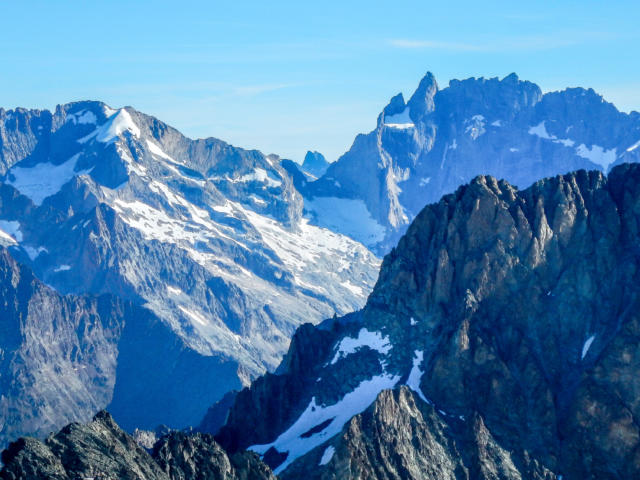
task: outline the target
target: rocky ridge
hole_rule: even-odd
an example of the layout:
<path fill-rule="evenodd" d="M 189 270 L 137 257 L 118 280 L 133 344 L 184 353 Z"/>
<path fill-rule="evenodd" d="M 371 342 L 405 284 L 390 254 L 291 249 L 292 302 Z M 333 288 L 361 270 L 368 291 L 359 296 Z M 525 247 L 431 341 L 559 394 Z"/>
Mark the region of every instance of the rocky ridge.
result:
<path fill-rule="evenodd" d="M 435 202 L 478 175 L 492 175 L 525 189 L 539 179 L 580 169 L 598 169 L 606 173 L 614 166 L 626 162 L 636 162 L 640 153 L 640 115 L 636 112 L 622 113 L 591 89 L 573 88 L 544 94 L 535 83 L 520 80 L 514 73 L 504 78 L 453 80 L 442 89 L 432 74 L 428 72 L 408 101 L 401 94 L 395 95 L 379 116 L 376 127 L 371 133 L 358 135 L 350 149 L 327 169 L 320 179 L 301 186 L 306 210 L 315 223 L 330 227 L 362 242 L 380 255 L 390 252 L 411 222 L 427 203 Z"/>
<path fill-rule="evenodd" d="M 239 393 L 217 438 L 230 451 L 247 448 L 257 452 L 284 478 L 461 478 L 532 478 L 536 479 L 633 478 L 640 473 L 640 430 L 634 419 L 640 414 L 637 376 L 640 327 L 638 292 L 640 264 L 640 165 L 624 164 L 608 173 L 580 171 L 540 181 L 524 191 L 485 175 L 422 210 L 395 249 L 385 257 L 378 282 L 362 312 L 299 328 L 280 368 Z"/>
<path fill-rule="evenodd" d="M 91 478 L 97 480 L 119 479 L 140 480 L 194 480 L 203 478 L 225 480 L 270 480 L 275 479 L 269 468 L 260 462 L 256 455 L 246 452 L 229 457 L 209 435 L 197 434 L 187 435 L 180 432 L 173 432 L 158 440 L 150 454 L 138 445 L 130 436 L 120 429 L 107 412 L 100 412 L 87 424 L 72 423 L 57 433 L 42 441 L 31 438 L 22 438 L 12 444 L 2 454 L 3 467 L 0 476 L 3 480 L 31 480 L 42 479 L 59 480 L 83 478 Z"/>

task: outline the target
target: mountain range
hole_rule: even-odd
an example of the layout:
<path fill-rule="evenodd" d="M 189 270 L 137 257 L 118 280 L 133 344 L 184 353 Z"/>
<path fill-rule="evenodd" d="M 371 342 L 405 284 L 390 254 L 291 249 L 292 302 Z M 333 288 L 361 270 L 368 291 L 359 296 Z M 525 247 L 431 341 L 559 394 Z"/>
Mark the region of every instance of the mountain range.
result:
<path fill-rule="evenodd" d="M 305 198 L 305 207 L 317 223 L 345 234 L 363 243 L 379 255 L 387 254 L 395 245 L 410 223 L 427 203 L 432 203 L 479 175 L 493 175 L 523 189 L 542 178 L 581 169 L 597 169 L 606 173 L 614 166 L 626 162 L 636 162 L 640 157 L 640 113 L 622 113 L 591 89 L 573 88 L 543 94 L 539 87 L 512 74 L 504 78 L 453 80 L 444 88 L 440 89 L 433 74 L 427 73 L 407 102 L 401 93 L 393 97 L 378 117 L 376 129 L 367 134 L 358 135 L 350 149 L 327 169 L 326 173 L 316 181 L 297 185 Z"/>
<path fill-rule="evenodd" d="M 574 323 L 559 332 L 544 314 L 526 304 L 532 291 L 561 278 L 560 266 L 583 265 L 572 288 L 599 294 L 602 285 L 586 274 L 584 261 L 598 249 L 576 233 L 581 227 L 610 250 L 597 266 L 617 264 L 625 255 L 598 238 L 617 234 L 611 220 L 632 200 L 617 192 L 623 162 L 637 162 L 640 143 L 640 114 L 622 113 L 591 90 L 578 88 L 543 94 L 537 85 L 516 78 L 455 80 L 442 90 L 428 73 L 408 102 L 397 94 L 380 114 L 375 131 L 357 137 L 351 149 L 331 165 L 317 152 L 309 152 L 303 164 L 239 148 L 216 139 L 192 140 L 162 122 L 128 107 L 117 110 L 97 101 L 60 104 L 54 111 L 0 109 L 0 228 L 3 309 L 0 345 L 0 445 L 27 433 L 41 438 L 71 421 L 87 421 L 105 407 L 125 430 L 196 426 L 213 434 L 229 453 L 250 447 L 281 475 L 299 475 L 325 459 L 320 475 L 343 475 L 332 467 L 400 469 L 386 460 L 392 450 L 370 431 L 393 409 L 410 433 L 418 420 L 437 440 L 437 448 L 425 441 L 417 453 L 408 437 L 407 456 L 436 455 L 458 473 L 507 467 L 525 477 L 535 471 L 541 478 L 578 468 L 564 456 L 566 425 L 536 416 L 534 404 L 566 419 L 578 385 L 591 355 L 618 333 L 610 317 L 589 323 L 594 306 L 571 289 L 561 295 L 570 303 L 551 306 Z M 473 404 L 476 395 L 488 395 L 499 408 L 522 401 L 505 425 L 487 405 Z M 456 350 L 453 341 L 486 344 L 487 372 L 473 365 L 470 348 Z M 607 195 L 613 199 L 600 231 L 591 225 Z M 569 359 L 541 360 L 542 351 L 572 348 Z M 535 424 L 547 447 L 515 432 Z M 485 375 L 513 377 L 516 384 L 496 382 L 495 399 Z M 547 180 L 526 189 L 539 179 L 580 169 L 593 171 Z M 583 258 L 570 252 L 564 237 L 575 239 Z M 585 363 L 575 364 L 574 349 L 586 348 Z M 631 295 L 610 300 L 616 309 L 635 298 Z M 517 382 L 534 375 L 535 393 Z M 349 433 L 347 443 L 325 442 Z M 367 454 L 349 464 L 354 449 Z M 509 315 L 517 317 L 516 327 L 504 322 Z M 511 336 L 494 339 L 494 328 Z M 380 256 L 387 254 L 379 278 Z M 592 462 L 609 465 L 602 455 Z M 534 352 L 535 366 L 524 360 Z M 520 387 L 521 398 L 509 396 Z M 502 232 L 494 238 L 487 228 Z M 581 213 L 589 222 L 576 222 Z"/>
<path fill-rule="evenodd" d="M 2 479 L 71 478 L 78 474 L 109 478 L 167 478 L 138 472 L 162 470 L 172 479 L 218 478 L 222 469 L 233 475 L 241 466 L 255 478 L 268 478 L 270 466 L 280 478 L 357 479 L 635 479 L 640 472 L 639 383 L 638 379 L 640 327 L 638 284 L 640 268 L 640 164 L 626 164 L 613 168 L 607 177 L 599 171 L 582 171 L 545 179 L 524 190 L 489 176 L 481 176 L 421 211 L 398 244 L 384 259 L 378 281 L 364 308 L 351 314 L 299 327 L 280 366 L 237 394 L 215 439 L 205 433 L 174 432 L 161 436 L 147 454 L 103 412 L 86 426 L 73 424 L 43 441 L 22 438 L 3 453 Z"/>

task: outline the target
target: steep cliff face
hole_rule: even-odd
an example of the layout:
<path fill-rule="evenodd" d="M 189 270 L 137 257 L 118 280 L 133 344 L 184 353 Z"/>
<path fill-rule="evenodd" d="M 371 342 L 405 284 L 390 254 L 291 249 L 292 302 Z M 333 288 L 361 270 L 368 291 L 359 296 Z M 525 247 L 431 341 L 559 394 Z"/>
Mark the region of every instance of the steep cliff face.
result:
<path fill-rule="evenodd" d="M 15 438 L 26 430 L 36 435 L 44 435 L 75 418 L 87 419 L 110 401 L 114 387 L 118 341 L 124 326 L 125 304 L 111 297 L 65 297 L 38 281 L 27 267 L 19 265 L 3 248 L 0 254 L 0 443 L 4 447 L 6 440 Z"/>
<path fill-rule="evenodd" d="M 62 295 L 37 279 L 29 268 L 16 262 L 6 249 L 0 249 L 0 447 L 28 432 L 32 435 L 42 437 L 72 421 L 87 421 L 99 410 L 109 406 L 130 430 L 141 424 L 157 425 L 167 412 L 175 412 L 173 418 L 185 423 L 202 416 L 203 410 L 193 406 L 210 404 L 225 392 L 225 383 L 232 383 L 238 374 L 238 363 L 217 357 L 198 355 L 165 324 L 150 311 L 110 295 L 93 296 Z M 210 383 L 213 387 L 202 390 L 202 382 Z M 185 395 L 194 401 L 184 402 Z M 162 354 L 158 356 L 158 346 L 162 347 Z"/>
<path fill-rule="evenodd" d="M 403 478 L 399 471 L 430 471 L 428 478 L 544 478 L 632 478 L 640 474 L 638 411 L 638 355 L 640 248 L 640 165 L 621 165 L 608 174 L 582 171 L 540 181 L 522 192 L 503 181 L 481 176 L 419 213 L 396 248 L 385 258 L 378 282 L 364 309 L 359 314 L 300 329 L 280 370 L 240 392 L 217 439 L 230 449 L 250 447 L 285 476 L 325 469 L 324 477 L 357 478 L 365 471 L 373 478 Z M 296 344 L 307 337 L 316 348 L 295 349 Z M 405 384 L 412 392 L 382 393 Z M 335 450 L 331 461 L 322 461 L 329 445 Z M 385 436 L 385 429 L 394 429 L 408 436 Z M 423 470 L 422 462 L 441 469 Z M 376 427 L 386 417 L 388 426 Z"/>
<path fill-rule="evenodd" d="M 512 74 L 504 78 L 454 80 L 441 89 L 432 74 L 428 72 L 408 102 L 401 94 L 392 98 L 378 118 L 376 129 L 369 133 L 357 136 L 351 148 L 329 167 L 325 175 L 316 181 L 304 186 L 305 208 L 317 224 L 330 226 L 361 241 L 380 254 L 389 253 L 411 222 L 427 203 L 435 202 L 478 175 L 490 175 L 506 180 L 522 189 L 542 178 L 580 169 L 598 169 L 606 173 L 615 164 L 638 161 L 640 138 L 640 114 L 620 112 L 591 89 L 575 88 L 543 94 L 538 86 Z M 342 218 L 357 207 L 359 220 Z"/>
<path fill-rule="evenodd" d="M 190 434 L 175 432 L 164 437 L 157 442 L 152 453 L 154 459 L 170 479 L 206 479 L 237 480 L 276 480 L 268 466 L 261 462 L 258 456 L 252 452 L 238 452 L 230 456 L 216 443 L 212 436 L 198 433 Z"/>
<path fill-rule="evenodd" d="M 199 434 L 189 435 L 178 432 L 170 433 L 158 441 L 151 455 L 138 445 L 130 436 L 120 429 L 109 414 L 105 411 L 98 413 L 89 424 L 72 423 L 56 434 L 48 437 L 44 442 L 31 438 L 21 438 L 2 453 L 4 467 L 0 473 L 2 480 L 62 480 L 82 478 L 105 479 L 154 480 L 194 480 L 203 478 L 225 480 L 274 480 L 275 478 L 267 466 L 261 463 L 254 453 L 239 453 L 230 458 L 215 442 L 211 436 Z"/>
<path fill-rule="evenodd" d="M 405 385 L 395 390 L 383 390 L 373 404 L 362 413 L 355 416 L 344 426 L 340 434 L 326 444 L 313 450 L 293 463 L 280 477 L 286 479 L 306 478 L 321 479 L 344 478 L 378 478 L 403 480 L 436 479 L 440 480 L 497 479 L 553 479 L 558 477 L 535 461 L 528 461 L 522 464 L 514 463 L 511 452 L 500 446 L 487 429 L 479 415 L 468 420 L 456 419 L 444 420 L 434 406 L 423 401 Z"/>

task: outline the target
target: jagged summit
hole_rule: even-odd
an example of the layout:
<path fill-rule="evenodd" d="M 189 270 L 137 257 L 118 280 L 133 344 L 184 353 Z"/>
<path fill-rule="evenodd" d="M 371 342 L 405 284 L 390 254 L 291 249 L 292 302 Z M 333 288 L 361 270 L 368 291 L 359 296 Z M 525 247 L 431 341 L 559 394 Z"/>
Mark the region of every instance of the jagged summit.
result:
<path fill-rule="evenodd" d="M 480 176 L 420 212 L 398 244 L 384 259 L 379 279 L 363 310 L 354 316 L 335 319 L 318 327 L 304 326 L 297 331 L 279 375 L 266 375 L 238 394 L 218 438 L 227 449 L 249 448 L 259 453 L 284 478 L 360 478 L 372 468 L 371 478 L 425 478 L 422 466 L 437 457 L 439 471 L 426 478 L 494 478 L 497 470 L 502 478 L 569 479 L 596 478 L 634 478 L 640 471 L 637 453 L 640 430 L 631 419 L 639 414 L 636 373 L 640 365 L 634 354 L 640 330 L 638 279 L 640 260 L 636 246 L 640 235 L 637 205 L 640 198 L 640 164 L 626 164 L 614 168 L 607 176 L 597 171 L 581 171 L 545 179 L 523 190 L 489 176 Z"/>
<path fill-rule="evenodd" d="M 380 254 L 388 252 L 425 204 L 436 201 L 479 174 L 490 174 L 523 188 L 541 178 L 582 168 L 608 171 L 617 164 L 637 161 L 640 141 L 640 115 L 620 112 L 591 89 L 571 89 L 543 94 L 540 88 L 532 82 L 521 80 L 515 73 L 502 78 L 473 78 L 450 81 L 448 86 L 439 88 L 433 75 L 427 72 L 407 104 L 401 95 L 395 95 L 379 116 L 376 129 L 368 134 L 357 136 L 349 151 L 329 166 L 324 176 L 302 187 L 306 211 L 317 225 L 328 225 L 362 242 Z M 342 212 L 358 204 L 359 218 L 366 219 L 365 226 L 355 229 Z"/>
<path fill-rule="evenodd" d="M 323 175 L 326 171 L 329 165 L 329 163 L 321 153 L 316 151 L 308 151 L 305 156 L 301 169 L 305 172 L 311 175 L 316 178 L 318 178 Z"/>
<path fill-rule="evenodd" d="M 433 110 L 434 108 L 434 97 L 439 88 L 434 75 L 430 72 L 427 73 L 420 82 L 417 89 L 411 97 L 408 103 L 411 112 L 413 112 L 412 118 L 416 121 Z"/>
<path fill-rule="evenodd" d="M 3 468 L 0 472 L 2 480 L 39 480 L 43 479 L 68 480 L 81 478 L 104 479 L 108 478 L 158 480 L 193 480 L 207 478 L 226 480 L 243 480 L 249 478 L 256 480 L 276 480 L 270 470 L 251 453 L 242 453 L 229 457 L 209 435 L 195 434 L 188 435 L 181 432 L 171 432 L 159 439 L 149 454 L 117 425 L 109 413 L 101 411 L 87 424 L 72 423 L 57 433 L 49 436 L 44 442 L 31 438 L 22 438 L 12 444 L 2 454 Z"/>

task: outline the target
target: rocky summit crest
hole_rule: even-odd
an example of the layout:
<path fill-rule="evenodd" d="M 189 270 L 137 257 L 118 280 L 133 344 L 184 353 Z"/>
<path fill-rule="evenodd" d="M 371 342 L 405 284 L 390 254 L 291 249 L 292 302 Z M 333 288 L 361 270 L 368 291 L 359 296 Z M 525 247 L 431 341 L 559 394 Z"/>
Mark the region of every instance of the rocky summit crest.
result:
<path fill-rule="evenodd" d="M 257 452 L 285 478 L 363 478 L 533 478 L 538 479 L 633 478 L 640 473 L 638 456 L 640 430 L 633 420 L 638 414 L 637 348 L 640 335 L 639 297 L 640 165 L 628 164 L 614 168 L 608 176 L 596 171 L 581 171 L 542 180 L 524 191 L 490 176 L 481 176 L 419 213 L 400 242 L 385 258 L 376 286 L 362 312 L 298 329 L 286 359 L 275 375 L 264 376 L 239 393 L 217 438 L 227 449 L 248 448 Z"/>
<path fill-rule="evenodd" d="M 329 225 L 362 242 L 381 255 L 390 251 L 425 204 L 435 202 L 482 173 L 503 179 L 520 188 L 526 188 L 539 179 L 580 169 L 598 169 L 606 173 L 615 165 L 638 161 L 640 134 L 640 116 L 621 112 L 591 89 L 575 88 L 543 94 L 537 85 L 511 74 L 503 78 L 471 78 L 451 81 L 441 89 L 432 73 L 427 73 L 407 103 L 401 94 L 394 96 L 379 116 L 375 130 L 356 137 L 350 149 L 328 168 L 323 177 L 300 188 L 305 200 L 305 210 L 318 225 Z M 327 207 L 339 205 L 354 209 L 357 203 L 360 220 L 360 228 L 353 228 L 354 221 L 341 221 L 344 214 L 340 209 Z"/>

